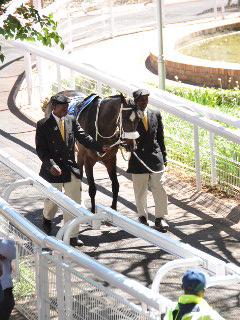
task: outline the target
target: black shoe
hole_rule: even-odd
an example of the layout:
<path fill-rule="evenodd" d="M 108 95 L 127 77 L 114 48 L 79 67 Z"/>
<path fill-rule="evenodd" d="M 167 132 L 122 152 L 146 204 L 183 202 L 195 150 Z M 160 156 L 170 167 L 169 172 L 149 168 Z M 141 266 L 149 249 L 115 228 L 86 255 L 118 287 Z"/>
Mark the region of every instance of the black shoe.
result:
<path fill-rule="evenodd" d="M 155 221 L 155 229 L 159 231 L 159 232 L 166 233 L 168 230 L 168 225 L 163 218 L 156 218 Z"/>
<path fill-rule="evenodd" d="M 49 220 L 44 217 L 43 218 L 42 225 L 43 229 L 48 236 L 51 232 L 52 230 L 52 224 L 51 220 Z"/>
<path fill-rule="evenodd" d="M 140 216 L 138 219 L 139 222 L 147 226 L 149 226 L 149 225 L 145 216 Z"/>
<path fill-rule="evenodd" d="M 77 237 L 72 237 L 74 238 L 70 238 L 70 245 L 74 247 L 79 246 L 81 246 L 85 244 Z"/>

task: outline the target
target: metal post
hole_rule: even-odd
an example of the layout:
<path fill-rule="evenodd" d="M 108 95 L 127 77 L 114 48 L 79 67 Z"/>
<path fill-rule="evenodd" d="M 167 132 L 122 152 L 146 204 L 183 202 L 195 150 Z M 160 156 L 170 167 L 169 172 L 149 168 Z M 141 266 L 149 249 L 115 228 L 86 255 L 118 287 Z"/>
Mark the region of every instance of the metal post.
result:
<path fill-rule="evenodd" d="M 217 184 L 217 179 L 216 166 L 216 162 L 215 149 L 214 138 L 215 136 L 213 132 L 210 132 L 209 135 L 210 150 L 211 160 L 211 185 L 214 186 Z"/>
<path fill-rule="evenodd" d="M 70 88 L 71 90 L 75 90 L 75 73 L 73 69 L 71 69 L 70 72 Z"/>
<path fill-rule="evenodd" d="M 114 38 L 114 18 L 113 5 L 113 1 L 111 0 L 109 0 L 109 16 L 110 32 L 110 37 L 113 38 Z"/>
<path fill-rule="evenodd" d="M 31 54 L 29 52 L 25 52 L 24 56 L 24 60 L 25 70 L 26 80 L 28 96 L 28 104 L 31 105 L 32 101 L 32 90 L 33 86 L 32 75 L 32 69 L 31 58 Z"/>
<path fill-rule="evenodd" d="M 37 56 L 36 61 L 37 61 L 36 65 L 37 64 L 38 77 L 39 81 L 39 96 L 41 101 L 43 101 L 45 97 L 44 96 L 44 91 L 45 93 L 44 86 L 44 82 L 43 65 L 43 59 L 41 57 Z"/>
<path fill-rule="evenodd" d="M 37 293 L 38 315 L 38 319 L 42 319 L 49 320 L 50 318 L 50 307 L 48 277 L 48 265 L 45 260 L 44 255 L 46 255 L 49 253 L 42 253 L 42 249 L 43 248 L 39 247 L 36 250 L 36 261 L 39 263 L 36 263 L 36 289 Z"/>
<path fill-rule="evenodd" d="M 36 10 L 40 11 L 42 8 L 42 1 L 40 0 L 33 0 L 33 6 Z"/>
<path fill-rule="evenodd" d="M 218 0 L 215 0 L 214 7 L 214 17 L 216 20 L 217 16 L 217 10 L 218 4 Z"/>
<path fill-rule="evenodd" d="M 194 144 L 195 158 L 195 162 L 196 180 L 196 185 L 197 191 L 200 191 L 202 186 L 201 175 L 201 167 L 200 158 L 199 141 L 199 129 L 197 125 L 194 125 Z"/>
<path fill-rule="evenodd" d="M 102 89 L 103 83 L 99 81 L 97 81 L 97 93 L 100 97 L 102 94 Z"/>
<path fill-rule="evenodd" d="M 62 273 L 64 272 L 62 264 L 60 261 L 62 262 L 62 256 L 61 254 L 57 254 L 57 258 L 59 259 L 59 263 L 56 264 L 56 284 L 58 311 L 58 319 L 61 320 L 65 320 L 66 318 L 66 314 L 65 295 L 64 274 Z"/>
<path fill-rule="evenodd" d="M 221 0 L 221 11 L 222 19 L 224 19 L 225 9 L 225 1 L 223 0 Z"/>
<path fill-rule="evenodd" d="M 164 1 L 166 0 L 162 0 L 162 27 L 165 27 L 166 15 L 166 10 L 164 9 L 166 9 Z"/>
<path fill-rule="evenodd" d="M 62 91 L 61 75 L 61 68 L 60 64 L 56 64 L 57 70 L 57 84 L 58 92 Z"/>
<path fill-rule="evenodd" d="M 73 319 L 73 295 L 72 290 L 71 271 L 71 263 L 69 263 L 68 268 L 66 264 L 66 266 L 64 269 L 64 279 L 65 295 L 66 313 L 66 319 L 71 320 Z"/>
<path fill-rule="evenodd" d="M 68 4 L 67 9 L 67 21 L 68 37 L 68 52 L 71 53 L 73 52 L 73 45 L 72 28 L 72 24 L 70 11 L 70 7 Z"/>
<path fill-rule="evenodd" d="M 159 52 L 157 62 L 158 60 L 158 70 L 159 84 L 159 88 L 163 90 L 165 90 L 165 77 L 166 79 L 165 70 L 165 66 L 163 50 L 163 32 L 162 5 L 162 0 L 157 0 L 157 13 L 158 33 L 158 38 Z"/>

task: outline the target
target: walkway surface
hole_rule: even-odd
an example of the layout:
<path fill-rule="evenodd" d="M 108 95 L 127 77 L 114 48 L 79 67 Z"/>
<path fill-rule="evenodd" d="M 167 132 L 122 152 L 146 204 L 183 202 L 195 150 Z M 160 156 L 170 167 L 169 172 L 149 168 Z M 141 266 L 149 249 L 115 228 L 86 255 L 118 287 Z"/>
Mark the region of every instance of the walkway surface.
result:
<path fill-rule="evenodd" d="M 173 176 L 167 173 L 165 185 L 169 198 L 169 213 L 168 220 L 171 229 L 168 234 L 170 238 L 178 239 L 214 256 L 234 263 L 240 266 L 239 228 L 240 230 L 240 207 L 237 202 L 218 198 L 203 192 L 197 193 L 192 186 L 178 180 Z M 172 259 L 169 255 L 145 242 L 135 238 L 115 227 L 104 226 L 99 230 L 91 230 L 85 227 L 81 231 L 81 237 L 84 243 L 80 250 L 113 269 L 139 281 L 149 287 L 158 268 L 163 263 Z M 0 143 L 2 149 L 38 173 L 40 162 L 36 155 L 34 146 L 35 124 L 37 118 L 34 106 L 25 106 L 23 115 L 17 107 L 15 98 L 21 83 L 23 68 L 23 60 L 20 53 L 11 48 L 6 48 L 7 61 L 0 68 Z M 82 50 L 81 62 L 90 62 L 99 54 L 108 51 L 109 56 L 105 56 L 106 66 L 96 66 L 113 73 L 117 73 L 121 76 L 123 62 L 119 63 L 121 54 L 133 52 L 130 59 L 139 61 L 143 54 L 134 43 L 134 39 L 145 44 L 143 33 L 115 39 L 111 42 L 99 43 L 93 47 Z M 41 214 L 43 203 L 43 199 L 36 190 L 29 187 L 16 190 L 12 195 L 10 201 L 11 205 L 19 211 L 41 229 Z M 227 320 L 237 320 L 240 312 L 239 295 L 240 286 L 237 285 L 227 289 L 222 287 L 216 292 L 209 290 L 208 298 Z M 118 209 L 121 213 L 136 220 L 136 209 L 130 176 L 125 173 L 126 163 L 119 155 L 118 164 L 118 169 L 120 185 L 120 193 Z M 106 171 L 100 163 L 95 168 L 95 174 L 98 191 L 97 196 L 97 202 L 110 205 L 111 201 L 110 183 Z M 165 279 L 164 284 L 161 290 L 169 297 L 175 299 L 180 292 L 179 278 L 183 270 L 178 270 Z M 17 174 L 0 164 L 1 179 L 0 184 L 0 192 L 13 181 L 19 178 Z M 145 73 L 137 68 L 130 69 L 132 63 L 128 63 L 128 74 L 133 82 L 136 78 L 136 73 L 139 78 L 144 77 Z M 61 225 L 61 211 L 54 221 L 54 236 Z M 154 209 L 153 200 L 150 196 L 148 206 L 151 220 Z M 24 319 L 21 315 L 15 314 L 12 319 Z M 88 189 L 84 178 L 84 190 Z M 124 64 L 130 61 L 127 55 Z M 117 50 L 117 48 L 127 48 L 127 50 Z M 115 60 L 108 58 L 114 56 Z"/>
<path fill-rule="evenodd" d="M 168 221 L 170 225 L 169 237 L 180 239 L 212 255 L 234 263 L 240 266 L 239 229 L 239 208 L 236 203 L 227 203 L 203 192 L 197 194 L 193 187 L 177 180 L 173 176 L 167 175 L 165 184 L 169 197 L 169 212 Z M 108 266 L 130 277 L 137 279 L 146 285 L 150 286 L 157 269 L 162 263 L 170 259 L 169 255 L 143 241 L 139 240 L 120 230 L 115 227 L 104 226 L 100 231 L 92 231 L 86 228 L 80 232 L 85 245 L 79 249 Z M 20 114 L 16 107 L 14 98 L 15 94 L 13 88 L 16 89 L 19 81 L 19 76 L 23 70 L 23 61 L 21 59 L 2 66 L 0 73 L 1 113 L 0 124 L 0 142 L 3 149 L 32 169 L 38 171 L 40 163 L 35 153 L 34 142 L 35 124 Z M 41 214 L 43 199 L 36 191 L 30 188 L 23 188 L 13 193 L 10 200 L 11 205 L 17 209 L 31 221 L 41 228 Z M 221 287 L 215 295 L 210 289 L 209 300 L 229 319 L 237 319 L 236 315 L 240 312 L 238 297 L 240 286 L 233 286 L 230 291 Z M 120 157 L 118 164 L 119 177 L 121 188 L 118 208 L 121 213 L 135 219 L 136 211 L 130 177 L 125 172 L 126 164 Z M 97 201 L 106 205 L 110 205 L 110 183 L 104 168 L 99 164 L 95 168 L 95 173 L 98 190 Z M 176 298 L 176 293 L 180 293 L 179 288 L 179 274 L 173 273 L 166 281 L 162 289 L 169 297 Z M 17 174 L 1 165 L 1 181 L 0 186 L 1 190 L 17 178 Z M 55 221 L 54 236 L 61 225 L 61 211 Z M 150 213 L 153 213 L 153 202 L 151 198 L 148 204 Z M 13 58 L 17 58 L 20 54 L 9 48 Z"/>

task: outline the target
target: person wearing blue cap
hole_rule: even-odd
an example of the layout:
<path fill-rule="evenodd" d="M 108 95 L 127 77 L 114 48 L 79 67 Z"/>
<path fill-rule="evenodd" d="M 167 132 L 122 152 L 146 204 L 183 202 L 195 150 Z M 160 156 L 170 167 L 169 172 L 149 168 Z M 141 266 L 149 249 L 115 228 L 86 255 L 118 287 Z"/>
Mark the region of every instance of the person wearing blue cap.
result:
<path fill-rule="evenodd" d="M 169 308 L 163 320 L 224 320 L 216 311 L 211 308 L 207 302 L 203 298 L 205 294 L 206 284 L 206 279 L 205 274 L 201 272 L 196 270 L 189 270 L 183 275 L 182 282 L 182 288 L 184 291 L 184 295 L 180 296 L 177 304 L 174 305 L 173 308 Z"/>
<path fill-rule="evenodd" d="M 162 182 L 163 172 L 167 162 L 167 157 L 164 139 L 164 133 L 162 119 L 161 115 L 159 111 L 151 110 L 147 108 L 150 92 L 145 89 L 139 89 L 133 92 L 134 104 L 142 111 L 143 115 L 142 121 L 139 122 L 137 129 L 140 137 L 136 140 L 137 144 L 137 149 L 131 156 L 129 160 L 127 172 L 132 174 L 133 186 L 139 222 L 148 226 L 147 195 L 148 188 L 149 186 L 153 196 L 155 206 L 155 229 L 161 232 L 167 232 L 168 225 L 165 220 L 165 217 L 168 213 L 167 204 L 168 206 L 168 198 Z"/>
<path fill-rule="evenodd" d="M 82 174 L 75 160 L 75 142 L 76 140 L 87 148 L 100 152 L 105 152 L 109 149 L 96 141 L 82 129 L 74 117 L 67 114 L 70 99 L 61 93 L 51 97 L 50 102 L 53 111 L 45 118 L 37 122 L 36 134 L 35 138 L 36 146 L 36 152 L 42 163 L 39 175 L 60 191 L 64 190 L 65 194 L 78 203 L 81 203 L 81 182 Z M 54 218 L 58 208 L 56 204 L 49 199 L 45 199 L 43 213 L 43 228 L 47 234 L 50 234 L 52 229 L 52 219 Z M 73 246 L 81 245 L 82 243 L 78 238 L 78 228 L 75 228 L 69 242 Z M 63 212 L 64 223 L 73 218 L 68 212 Z"/>
<path fill-rule="evenodd" d="M 8 320 L 14 307 L 15 303 L 13 293 L 13 284 L 11 276 L 12 268 L 11 264 L 12 260 L 16 258 L 16 251 L 15 242 L 12 240 L 0 239 L 0 286 L 2 291 L 0 301 L 0 320 Z"/>

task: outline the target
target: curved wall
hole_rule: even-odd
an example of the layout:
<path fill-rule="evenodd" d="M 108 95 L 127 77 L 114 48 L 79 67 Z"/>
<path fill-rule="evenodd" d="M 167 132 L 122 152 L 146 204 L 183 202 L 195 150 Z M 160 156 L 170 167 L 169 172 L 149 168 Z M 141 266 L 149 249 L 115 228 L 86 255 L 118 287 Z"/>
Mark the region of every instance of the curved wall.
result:
<path fill-rule="evenodd" d="M 229 22 L 224 25 L 217 26 L 196 31 L 188 34 L 183 37 L 176 40 L 174 46 L 174 52 L 171 52 L 170 57 L 167 56 L 165 61 L 167 78 L 172 80 L 176 80 L 176 76 L 179 81 L 195 85 L 211 87 L 220 87 L 225 88 L 236 87 L 237 83 L 240 83 L 240 64 L 206 60 L 192 57 L 186 56 L 178 52 L 179 48 L 191 42 L 196 41 L 204 36 L 234 30 L 240 30 L 240 22 L 234 23 L 229 23 Z M 150 53 L 146 60 L 146 67 L 153 73 L 157 74 L 157 56 L 152 53 Z"/>

